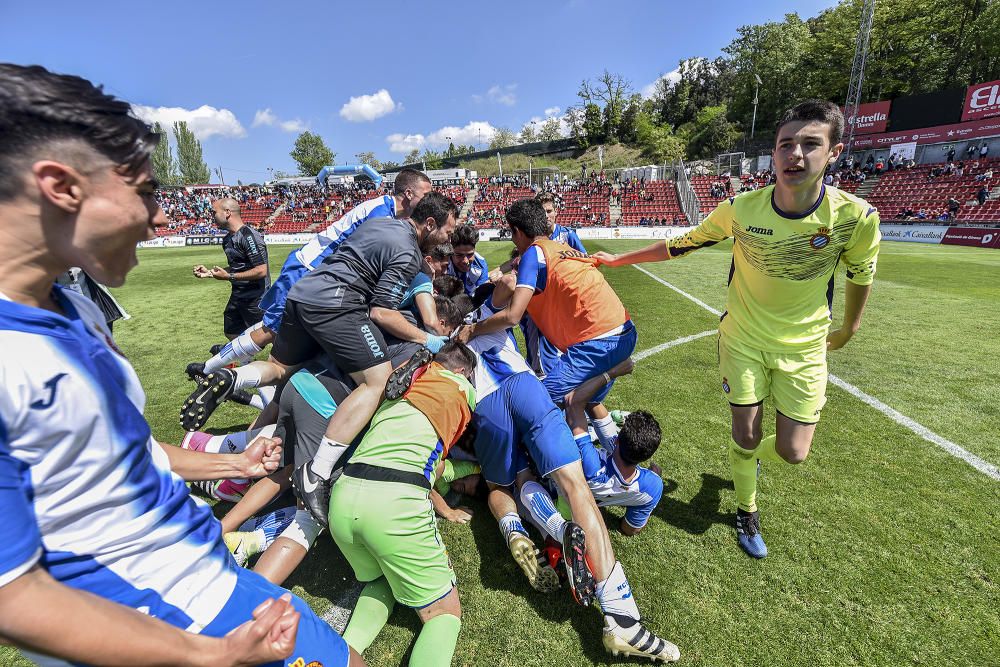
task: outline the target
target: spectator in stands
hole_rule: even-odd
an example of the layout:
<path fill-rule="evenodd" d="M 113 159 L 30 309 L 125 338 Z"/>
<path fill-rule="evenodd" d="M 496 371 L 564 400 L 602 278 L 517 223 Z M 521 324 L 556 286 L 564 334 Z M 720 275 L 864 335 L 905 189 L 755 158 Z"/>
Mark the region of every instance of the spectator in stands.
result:
<path fill-rule="evenodd" d="M 973 142 L 968 145 L 966 151 L 967 159 L 973 159 L 976 155 L 978 151 L 978 146 Z"/>
<path fill-rule="evenodd" d="M 957 215 L 959 210 L 960 210 L 961 204 L 955 197 L 950 197 L 947 203 L 947 209 L 950 215 L 950 219 L 954 219 Z"/>
<path fill-rule="evenodd" d="M 956 165 L 954 174 L 961 178 L 964 174 L 964 161 L 959 161 Z"/>
<path fill-rule="evenodd" d="M 947 222 L 953 219 L 950 213 L 946 211 L 942 211 L 937 217 L 936 220 L 944 222 Z"/>
<path fill-rule="evenodd" d="M 984 185 L 977 191 L 976 198 L 981 207 L 988 199 L 989 195 L 989 191 L 985 185 Z"/>
<path fill-rule="evenodd" d="M 988 169 L 975 177 L 975 181 L 988 181 L 992 178 L 994 173 L 992 169 Z"/>
<path fill-rule="evenodd" d="M 952 144 L 947 152 L 947 162 L 953 162 L 955 158 L 956 152 L 955 146 Z"/>
<path fill-rule="evenodd" d="M 920 209 L 915 216 L 912 216 L 915 218 L 920 220 L 924 220 L 928 217 L 926 212 L 924 209 Z"/>
<path fill-rule="evenodd" d="M 909 220 L 916 216 L 915 215 L 912 207 L 908 206 L 904 208 L 900 214 L 900 217 L 905 220 Z"/>
<path fill-rule="evenodd" d="M 873 169 L 875 164 L 875 158 L 873 153 L 869 155 L 862 170 L 870 174 Z"/>
<path fill-rule="evenodd" d="M 985 140 L 980 149 L 979 154 L 980 158 L 984 159 L 987 157 L 989 150 L 989 145 Z"/>

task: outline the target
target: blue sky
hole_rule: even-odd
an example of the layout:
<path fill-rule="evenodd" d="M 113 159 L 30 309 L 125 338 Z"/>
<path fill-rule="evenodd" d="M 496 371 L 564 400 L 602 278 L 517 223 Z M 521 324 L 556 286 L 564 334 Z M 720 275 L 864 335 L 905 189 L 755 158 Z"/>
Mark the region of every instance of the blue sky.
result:
<path fill-rule="evenodd" d="M 778 20 L 789 10 L 812 17 L 835 0 L 672 2 L 572 0 L 567 2 L 316 2 L 197 2 L 149 3 L 3 0 L 0 10 L 0 61 L 44 65 L 52 70 L 84 76 L 134 104 L 145 118 L 187 119 L 201 139 L 210 168 L 222 167 L 227 182 L 264 180 L 268 169 L 296 171 L 288 154 L 298 133 L 306 128 L 321 135 L 336 154 L 337 163 L 353 162 L 356 153 L 371 150 L 381 159 L 400 160 L 411 147 L 446 148 L 448 135 L 458 144 L 487 142 L 493 127 L 518 129 L 531 120 L 561 114 L 575 99 L 580 82 L 608 70 L 625 75 L 638 92 L 691 56 L 716 57 L 742 24 Z"/>

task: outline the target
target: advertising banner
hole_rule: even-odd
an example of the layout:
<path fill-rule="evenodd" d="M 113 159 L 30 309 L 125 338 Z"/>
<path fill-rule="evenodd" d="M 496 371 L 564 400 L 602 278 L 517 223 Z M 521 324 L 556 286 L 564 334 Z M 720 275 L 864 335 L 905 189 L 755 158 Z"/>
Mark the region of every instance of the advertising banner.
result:
<path fill-rule="evenodd" d="M 308 242 L 317 235 L 313 233 L 298 233 L 294 234 L 265 234 L 265 244 L 285 244 L 302 245 Z"/>
<path fill-rule="evenodd" d="M 901 143 L 892 145 L 890 153 L 897 156 L 900 160 L 915 159 L 917 143 L 912 141 L 911 142 Z"/>
<path fill-rule="evenodd" d="M 919 225 L 897 224 L 881 224 L 880 229 L 883 241 L 915 242 L 922 243 L 940 244 L 948 229 L 946 225 Z"/>
<path fill-rule="evenodd" d="M 946 125 L 936 127 L 890 133 L 877 134 L 855 137 L 852 150 L 865 150 L 873 148 L 887 148 L 898 143 L 914 142 L 919 145 L 965 140 L 1000 135 L 1000 117 L 986 120 L 982 120 Z"/>
<path fill-rule="evenodd" d="M 976 84 L 968 87 L 962 117 L 963 121 L 982 119 L 1000 115 L 1000 81 L 989 82 Z"/>
<path fill-rule="evenodd" d="M 1000 249 L 1000 229 L 992 228 L 949 227 L 941 242 L 943 244 Z"/>
<path fill-rule="evenodd" d="M 197 236 L 193 235 L 184 237 L 186 246 L 197 246 L 218 245 L 222 245 L 224 236 Z"/>
<path fill-rule="evenodd" d="M 848 127 L 853 124 L 855 135 L 878 133 L 883 133 L 886 129 L 891 105 L 891 101 L 881 101 L 859 105 L 857 115 L 846 117 L 847 112 L 846 107 L 840 107 L 845 116 L 845 121 Z"/>

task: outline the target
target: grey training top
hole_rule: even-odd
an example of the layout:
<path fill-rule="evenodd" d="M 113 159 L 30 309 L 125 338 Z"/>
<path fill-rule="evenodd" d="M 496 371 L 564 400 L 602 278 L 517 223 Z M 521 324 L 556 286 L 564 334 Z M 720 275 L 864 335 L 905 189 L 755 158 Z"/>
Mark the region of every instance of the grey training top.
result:
<path fill-rule="evenodd" d="M 421 268 L 422 260 L 415 229 L 409 221 L 390 218 L 381 218 L 368 221 L 360 227 L 314 270 L 301 278 L 290 290 L 288 298 L 294 301 L 322 308 L 337 309 L 368 308 L 374 306 L 397 310 L 411 282 Z"/>

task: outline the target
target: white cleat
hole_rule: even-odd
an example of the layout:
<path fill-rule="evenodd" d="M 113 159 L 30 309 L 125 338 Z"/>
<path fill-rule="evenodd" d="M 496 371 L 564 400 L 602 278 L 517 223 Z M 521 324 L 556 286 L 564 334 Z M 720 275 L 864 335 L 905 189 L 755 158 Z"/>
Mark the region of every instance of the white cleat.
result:
<path fill-rule="evenodd" d="M 678 661 L 680 657 L 680 652 L 677 646 L 670 642 L 657 636 L 639 622 L 629 627 L 617 626 L 613 628 L 604 626 L 603 642 L 606 649 L 612 656 L 635 656 L 649 658 L 652 662 L 660 661 L 665 663 Z"/>
<path fill-rule="evenodd" d="M 550 593 L 559 590 L 560 586 L 559 575 L 547 562 L 543 565 L 539 563 L 539 552 L 529 538 L 518 532 L 513 532 L 508 546 L 514 559 L 525 574 L 532 588 L 539 592 Z"/>

